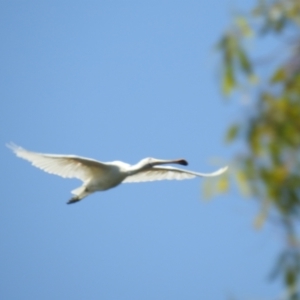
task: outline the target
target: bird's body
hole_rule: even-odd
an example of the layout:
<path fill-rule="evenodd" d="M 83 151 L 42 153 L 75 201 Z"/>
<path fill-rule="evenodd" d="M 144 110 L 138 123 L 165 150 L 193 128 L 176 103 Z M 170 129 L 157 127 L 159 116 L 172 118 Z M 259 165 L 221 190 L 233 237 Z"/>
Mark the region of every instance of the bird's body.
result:
<path fill-rule="evenodd" d="M 90 194 L 99 191 L 104 191 L 117 186 L 122 183 L 161 180 L 167 179 L 168 180 L 177 179 L 177 180 L 193 178 L 197 176 L 200 177 L 211 177 L 220 175 L 226 171 L 227 167 L 220 169 L 215 172 L 207 174 L 199 173 L 194 172 L 169 166 L 161 166 L 165 164 L 173 164 L 188 165 L 185 159 L 169 160 L 162 160 L 151 158 L 146 158 L 134 165 L 130 165 L 121 161 L 103 162 L 87 158 L 71 155 L 61 155 L 45 154 L 28 151 L 20 147 L 10 143 L 8 146 L 17 156 L 29 161 L 35 166 L 49 173 L 58 175 L 64 178 L 76 178 L 83 181 L 83 185 L 72 191 L 73 197 L 69 200 L 68 204 L 78 202 Z"/>

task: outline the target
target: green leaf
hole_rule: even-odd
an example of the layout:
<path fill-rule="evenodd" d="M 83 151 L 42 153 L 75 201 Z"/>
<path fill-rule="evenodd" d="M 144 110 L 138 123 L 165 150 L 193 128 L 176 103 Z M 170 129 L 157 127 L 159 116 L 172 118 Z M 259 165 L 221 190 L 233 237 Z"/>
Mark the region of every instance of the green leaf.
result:
<path fill-rule="evenodd" d="M 226 136 L 226 142 L 232 142 L 237 136 L 239 132 L 240 127 L 238 126 L 240 125 L 235 124 L 231 126 L 228 130 Z"/>
<path fill-rule="evenodd" d="M 266 200 L 264 200 L 262 204 L 262 206 L 261 210 L 257 216 L 256 216 L 254 221 L 254 225 L 256 229 L 261 229 L 265 223 L 267 219 L 269 211 L 271 205 L 270 201 Z"/>
<path fill-rule="evenodd" d="M 274 74 L 271 79 L 272 84 L 273 83 L 277 83 L 282 82 L 286 79 L 286 73 L 284 69 L 283 68 L 279 68 Z"/>
<path fill-rule="evenodd" d="M 290 287 L 290 288 L 294 288 L 296 284 L 297 276 L 296 272 L 293 267 L 289 267 L 286 269 L 285 278 L 286 285 Z"/>
<path fill-rule="evenodd" d="M 202 188 L 201 189 L 204 200 L 209 200 L 213 197 L 215 189 L 214 188 L 211 180 L 204 180 L 202 186 Z"/>
<path fill-rule="evenodd" d="M 252 73 L 252 68 L 248 58 L 246 55 L 244 50 L 240 47 L 239 47 L 237 51 L 237 53 L 239 61 L 240 66 L 243 71 L 248 75 Z"/>
<path fill-rule="evenodd" d="M 267 214 L 263 213 L 265 212 L 261 212 L 255 217 L 254 222 L 254 227 L 257 229 L 261 229 L 263 226 L 267 218 Z"/>
<path fill-rule="evenodd" d="M 240 16 L 236 18 L 235 21 L 236 24 L 240 30 L 241 33 L 246 37 L 250 37 L 254 35 L 254 33 L 252 29 L 249 25 L 248 21 L 243 17 Z"/>
<path fill-rule="evenodd" d="M 228 62 L 227 61 L 225 68 L 225 72 L 223 78 L 222 87 L 223 93 L 227 96 L 231 93 L 236 85 L 236 82 L 234 74 L 233 69 L 232 63 Z"/>
<path fill-rule="evenodd" d="M 254 85 L 259 83 L 259 78 L 253 73 L 251 74 L 249 74 L 248 79 L 250 83 Z"/>
<path fill-rule="evenodd" d="M 248 196 L 249 196 L 251 192 L 250 191 L 249 183 L 245 174 L 243 171 L 235 171 L 236 181 L 240 190 L 243 195 Z"/>
<path fill-rule="evenodd" d="M 229 188 L 229 179 L 227 175 L 226 177 L 225 173 L 223 176 L 219 177 L 217 184 L 217 190 L 222 193 L 227 192 Z"/>

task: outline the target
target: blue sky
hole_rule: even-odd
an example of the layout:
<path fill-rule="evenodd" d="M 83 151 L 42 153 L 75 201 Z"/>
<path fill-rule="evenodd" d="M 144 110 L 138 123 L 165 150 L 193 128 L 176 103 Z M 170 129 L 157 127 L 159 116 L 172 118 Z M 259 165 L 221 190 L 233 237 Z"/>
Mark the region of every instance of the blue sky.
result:
<path fill-rule="evenodd" d="M 147 156 L 170 159 L 183 157 L 189 161 L 191 170 L 209 172 L 225 165 L 235 152 L 224 143 L 224 133 L 233 120 L 238 117 L 236 103 L 228 104 L 221 96 L 218 81 L 217 56 L 212 47 L 229 23 L 231 11 L 238 3 L 214 0 L 204 1 L 0 1 L 1 70 L 0 108 L 2 113 L 0 121 L 0 151 L 2 163 L 0 214 L 0 295 L 1 299 L 202 299 L 210 300 L 225 299 L 233 295 L 240 299 L 272 299 L 282 292 L 279 282 L 270 283 L 267 277 L 280 248 L 281 236 L 274 228 L 268 227 L 259 232 L 253 229 L 252 223 L 258 207 L 235 192 L 219 196 L 209 203 L 203 199 L 201 180 L 171 181 L 122 185 L 109 191 L 95 194 L 75 205 L 66 205 L 71 190 L 81 184 L 75 180 L 66 180 L 31 167 L 29 163 L 15 157 L 4 145 L 12 141 L 32 151 L 62 154 L 76 154 L 104 161 L 121 160 L 132 164 Z M 250 6 L 253 1 L 244 1 L 243 6 Z"/>

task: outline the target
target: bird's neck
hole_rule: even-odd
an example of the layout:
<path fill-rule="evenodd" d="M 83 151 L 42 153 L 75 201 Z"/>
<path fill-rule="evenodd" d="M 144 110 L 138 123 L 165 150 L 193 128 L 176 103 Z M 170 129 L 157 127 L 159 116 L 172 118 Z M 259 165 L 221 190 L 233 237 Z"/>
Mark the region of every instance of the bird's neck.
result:
<path fill-rule="evenodd" d="M 144 162 L 140 162 L 136 164 L 131 166 L 130 167 L 128 171 L 128 176 L 134 175 L 143 171 L 150 169 L 152 166 L 149 164 L 145 164 Z"/>

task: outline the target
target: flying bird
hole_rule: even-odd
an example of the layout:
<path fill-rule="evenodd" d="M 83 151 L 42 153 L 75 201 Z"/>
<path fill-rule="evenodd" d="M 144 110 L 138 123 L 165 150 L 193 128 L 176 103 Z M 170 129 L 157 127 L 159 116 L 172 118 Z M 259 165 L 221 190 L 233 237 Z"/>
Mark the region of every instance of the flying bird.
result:
<path fill-rule="evenodd" d="M 119 161 L 107 162 L 101 162 L 93 159 L 72 155 L 63 155 L 47 154 L 32 152 L 11 143 L 7 145 L 17 156 L 29 161 L 34 166 L 41 169 L 46 172 L 60 176 L 64 178 L 76 178 L 82 181 L 82 185 L 70 192 L 74 195 L 66 204 L 76 203 L 91 194 L 97 191 L 104 191 L 117 186 L 122 183 L 140 182 L 162 180 L 179 180 L 188 179 L 196 177 L 212 177 L 217 176 L 225 172 L 228 167 L 222 168 L 212 173 L 199 173 L 169 166 L 161 166 L 168 164 L 188 165 L 187 161 L 183 159 L 167 160 L 148 158 L 143 159 L 136 164 L 132 165 Z"/>

